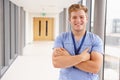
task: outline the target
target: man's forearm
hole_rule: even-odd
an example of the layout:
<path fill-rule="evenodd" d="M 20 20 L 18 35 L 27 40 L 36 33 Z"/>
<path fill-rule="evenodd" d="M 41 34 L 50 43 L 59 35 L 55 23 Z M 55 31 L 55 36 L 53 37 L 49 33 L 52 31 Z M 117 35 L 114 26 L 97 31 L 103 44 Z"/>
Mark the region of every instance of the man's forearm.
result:
<path fill-rule="evenodd" d="M 82 62 L 82 57 L 79 55 L 72 56 L 70 55 L 68 56 L 58 56 L 53 58 L 53 63 L 54 67 L 59 68 L 65 68 L 73 66 L 81 62 Z"/>
<path fill-rule="evenodd" d="M 96 63 L 94 61 L 88 60 L 90 61 L 85 61 L 80 63 L 74 66 L 77 68 L 86 72 L 94 73 L 98 73 L 99 70 Z"/>
<path fill-rule="evenodd" d="M 94 73 L 98 73 L 102 65 L 103 60 L 103 56 L 99 53 L 96 52 L 92 52 L 91 55 L 91 59 L 87 61 L 82 62 L 74 66 L 77 68 L 84 71 Z"/>

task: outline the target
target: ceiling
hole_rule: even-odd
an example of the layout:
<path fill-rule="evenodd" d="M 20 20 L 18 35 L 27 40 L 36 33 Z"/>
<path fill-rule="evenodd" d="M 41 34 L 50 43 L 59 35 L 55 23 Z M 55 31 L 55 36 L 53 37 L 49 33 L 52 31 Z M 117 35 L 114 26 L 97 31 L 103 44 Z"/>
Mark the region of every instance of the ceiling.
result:
<path fill-rule="evenodd" d="M 56 13 L 60 12 L 63 8 L 68 8 L 66 7 L 70 6 L 70 4 L 79 2 L 81 0 L 9 0 L 11 1 L 19 6 L 23 7 L 25 11 L 33 13 L 39 13 L 43 12 L 50 13 Z"/>

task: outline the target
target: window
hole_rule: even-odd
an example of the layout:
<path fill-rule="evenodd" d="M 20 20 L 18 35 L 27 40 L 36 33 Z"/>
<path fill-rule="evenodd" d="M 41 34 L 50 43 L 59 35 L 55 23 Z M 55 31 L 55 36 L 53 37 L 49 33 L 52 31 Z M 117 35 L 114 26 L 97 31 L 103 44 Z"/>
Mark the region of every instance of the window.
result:
<path fill-rule="evenodd" d="M 22 49 L 21 50 L 22 46 L 21 48 L 19 44 L 19 47 L 18 44 L 19 43 L 23 41 L 19 40 L 20 39 L 21 39 L 19 35 L 18 34 L 19 31 L 21 35 L 22 31 L 21 33 L 20 30 L 22 28 L 18 28 L 18 7 L 14 4 L 8 0 L 0 0 L 0 76 L 1 78 L 3 74 L 4 74 L 11 64 L 15 59 Z M 21 21 L 20 19 L 19 21 Z M 19 37 L 19 39 L 17 38 Z M 20 41 L 18 42 L 18 40 Z"/>
<path fill-rule="evenodd" d="M 104 73 L 104 80 L 120 80 L 120 73 L 119 75 L 120 71 L 120 49 L 119 51 L 120 47 L 120 12 L 119 8 L 120 6 L 118 2 L 118 0 L 107 0 L 107 14 L 106 29 L 106 36 L 105 51 L 105 58 Z"/>
<path fill-rule="evenodd" d="M 4 58 L 5 60 L 4 53 L 4 45 L 2 44 L 4 44 L 3 40 L 4 42 L 3 29 L 3 0 L 0 0 L 0 70 L 4 67 L 5 63 Z"/>

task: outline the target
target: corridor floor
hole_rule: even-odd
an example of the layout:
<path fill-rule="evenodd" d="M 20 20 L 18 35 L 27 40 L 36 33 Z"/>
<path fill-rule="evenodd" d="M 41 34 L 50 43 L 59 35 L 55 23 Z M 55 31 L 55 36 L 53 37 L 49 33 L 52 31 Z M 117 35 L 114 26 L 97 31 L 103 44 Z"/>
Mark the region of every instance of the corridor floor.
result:
<path fill-rule="evenodd" d="M 59 69 L 54 68 L 52 65 L 52 53 L 53 41 L 43 41 L 41 42 L 37 42 L 31 43 L 26 46 L 23 51 L 23 55 L 22 56 L 18 56 L 14 62 L 12 64 L 5 74 L 1 79 L 2 80 L 58 80 Z"/>

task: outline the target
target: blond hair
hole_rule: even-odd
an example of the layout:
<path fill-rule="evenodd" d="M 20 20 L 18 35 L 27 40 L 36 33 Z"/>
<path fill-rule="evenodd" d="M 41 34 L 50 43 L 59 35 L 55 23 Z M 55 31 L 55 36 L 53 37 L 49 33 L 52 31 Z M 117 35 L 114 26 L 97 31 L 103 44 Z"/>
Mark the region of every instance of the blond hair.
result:
<path fill-rule="evenodd" d="M 71 16 L 71 12 L 75 11 L 84 10 L 86 14 L 88 11 L 87 7 L 83 6 L 85 5 L 77 4 L 73 4 L 69 7 L 68 11 L 69 17 Z"/>

